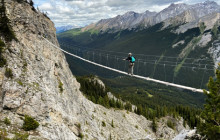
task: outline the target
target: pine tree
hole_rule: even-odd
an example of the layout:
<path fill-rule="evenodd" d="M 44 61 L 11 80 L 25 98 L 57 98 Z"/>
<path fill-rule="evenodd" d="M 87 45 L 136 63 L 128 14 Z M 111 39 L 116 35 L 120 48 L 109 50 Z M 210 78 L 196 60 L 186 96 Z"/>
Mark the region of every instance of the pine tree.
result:
<path fill-rule="evenodd" d="M 29 0 L 31 1 L 29 2 L 31 6 L 34 6 L 34 4 L 33 0 Z"/>
<path fill-rule="evenodd" d="M 153 119 L 152 124 L 152 128 L 153 132 L 156 132 L 157 130 L 157 124 L 155 120 L 156 119 Z"/>
<path fill-rule="evenodd" d="M 137 108 L 137 113 L 138 115 L 142 115 L 143 113 L 143 109 L 141 105 L 138 105 Z"/>
<path fill-rule="evenodd" d="M 199 130 L 202 135 L 206 135 L 207 138 L 211 140 L 216 140 L 220 138 L 220 70 L 216 70 L 216 75 L 217 79 L 215 80 L 211 77 L 209 81 L 208 86 L 209 92 L 205 91 L 204 92 L 207 96 L 206 104 L 204 106 L 204 110 L 201 115 L 202 119 L 201 124 L 199 127 Z"/>

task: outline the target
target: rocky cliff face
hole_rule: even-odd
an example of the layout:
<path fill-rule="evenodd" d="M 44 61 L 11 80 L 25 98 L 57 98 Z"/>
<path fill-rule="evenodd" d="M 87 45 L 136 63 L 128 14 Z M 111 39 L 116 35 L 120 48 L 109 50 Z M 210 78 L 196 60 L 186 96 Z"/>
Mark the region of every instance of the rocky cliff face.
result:
<path fill-rule="evenodd" d="M 159 137 L 167 139 L 171 139 L 179 132 L 184 129 L 181 120 L 177 121 L 179 126 L 176 131 L 164 126 L 160 133 L 153 133 L 151 127 L 152 122 L 143 117 L 130 112 L 112 109 L 107 109 L 99 105 L 97 105 L 86 99 L 79 90 L 80 86 L 71 72 L 65 58 L 64 54 L 45 41 L 42 37 L 46 37 L 49 41 L 58 46 L 54 25 L 45 15 L 34 10 L 32 6 L 28 3 L 20 0 L 6 0 L 0 5 L 6 8 L 6 15 L 10 21 L 9 23 L 13 30 L 17 40 L 7 41 L 3 35 L 5 33 L 1 31 L 1 40 L 7 45 L 3 55 L 8 64 L 0 69 L 0 136 L 5 130 L 5 137 L 13 138 L 16 132 L 25 133 L 22 128 L 24 115 L 29 115 L 39 122 L 40 126 L 36 130 L 27 132 L 30 139 L 72 140 L 79 139 L 83 134 L 85 139 L 135 139 L 154 138 Z M 7 117 L 11 122 L 11 125 L 7 126 L 1 122 Z M 10 68 L 10 76 L 6 75 Z M 165 120 L 163 124 L 167 122 Z"/>

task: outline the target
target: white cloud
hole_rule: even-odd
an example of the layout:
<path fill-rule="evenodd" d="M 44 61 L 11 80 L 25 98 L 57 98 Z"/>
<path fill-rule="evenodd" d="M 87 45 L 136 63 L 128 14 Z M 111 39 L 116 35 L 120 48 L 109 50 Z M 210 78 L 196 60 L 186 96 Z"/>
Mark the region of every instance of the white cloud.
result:
<path fill-rule="evenodd" d="M 54 22 L 56 26 L 71 25 L 73 25 L 84 26 L 97 21 L 101 19 L 104 19 L 114 17 L 118 15 L 121 15 L 129 11 L 133 11 L 141 13 L 147 10 L 154 11 L 158 12 L 167 7 L 172 3 L 186 3 L 191 4 L 200 2 L 204 2 L 206 0 L 34 0 L 34 1 L 39 8 L 41 10 L 48 13 L 50 15 L 48 15 Z M 220 0 L 214 0 L 219 4 L 220 4 Z"/>
<path fill-rule="evenodd" d="M 45 3 L 41 5 L 40 4 L 39 8 L 44 11 L 48 11 L 53 10 L 53 6 L 49 3 Z"/>
<path fill-rule="evenodd" d="M 153 5 L 149 7 L 148 8 L 149 11 L 154 11 L 158 12 L 164 9 L 170 5 L 168 3 L 167 5 L 163 5 L 161 6 L 157 5 Z"/>

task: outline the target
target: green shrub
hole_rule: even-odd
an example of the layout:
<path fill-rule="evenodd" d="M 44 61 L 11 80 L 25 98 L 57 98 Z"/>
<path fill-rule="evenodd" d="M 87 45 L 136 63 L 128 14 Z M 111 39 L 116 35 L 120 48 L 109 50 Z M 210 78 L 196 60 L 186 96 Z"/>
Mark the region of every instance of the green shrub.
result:
<path fill-rule="evenodd" d="M 75 125 L 79 128 L 78 129 L 82 130 L 81 129 L 81 124 L 79 123 Z"/>
<path fill-rule="evenodd" d="M 79 132 L 78 138 L 79 137 L 82 139 L 84 136 L 82 132 Z"/>
<path fill-rule="evenodd" d="M 3 53 L 4 49 L 5 45 L 6 46 L 4 42 L 0 39 L 0 54 Z"/>
<path fill-rule="evenodd" d="M 18 80 L 17 83 L 21 86 L 23 86 L 23 84 L 21 80 Z"/>
<path fill-rule="evenodd" d="M 4 122 L 6 125 L 10 125 L 11 124 L 10 120 L 6 117 L 4 120 Z"/>
<path fill-rule="evenodd" d="M 2 53 L 3 53 L 5 48 L 3 47 L 5 47 L 5 43 L 0 39 L 0 67 L 4 67 L 2 66 L 6 65 L 7 61 L 6 60 L 2 55 Z"/>
<path fill-rule="evenodd" d="M 157 131 L 157 127 L 158 127 L 156 122 L 154 118 L 153 120 L 152 124 L 152 128 L 153 132 L 156 132 Z"/>
<path fill-rule="evenodd" d="M 7 67 L 5 71 L 5 76 L 8 78 L 13 78 L 13 74 L 11 69 Z"/>
<path fill-rule="evenodd" d="M 27 68 L 27 64 L 26 60 L 23 64 L 23 69 L 26 69 Z"/>
<path fill-rule="evenodd" d="M 106 124 L 103 120 L 102 122 L 102 126 L 105 127 L 106 127 Z"/>
<path fill-rule="evenodd" d="M 114 123 L 114 121 L 112 119 L 111 125 L 114 129 L 115 128 Z"/>
<path fill-rule="evenodd" d="M 61 80 L 59 80 L 59 85 L 58 86 L 60 90 L 61 94 L 64 90 L 63 87 L 63 82 L 62 84 Z"/>
<path fill-rule="evenodd" d="M 1 55 L 0 56 L 0 67 L 2 67 L 6 65 L 7 64 L 7 60 Z"/>
<path fill-rule="evenodd" d="M 32 130 L 36 129 L 39 125 L 39 123 L 31 117 L 27 115 L 25 115 L 24 124 L 23 122 L 23 127 L 22 128 L 26 131 Z"/>

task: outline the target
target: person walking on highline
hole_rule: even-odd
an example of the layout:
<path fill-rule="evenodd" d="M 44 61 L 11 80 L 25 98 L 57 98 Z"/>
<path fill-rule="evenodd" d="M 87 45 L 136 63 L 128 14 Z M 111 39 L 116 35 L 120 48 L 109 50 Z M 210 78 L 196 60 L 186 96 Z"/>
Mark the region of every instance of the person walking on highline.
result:
<path fill-rule="evenodd" d="M 132 54 L 133 53 L 129 53 L 127 58 L 122 60 L 128 60 L 129 62 L 128 70 L 128 74 L 129 74 L 133 75 L 133 71 L 135 59 L 134 55 L 133 57 Z"/>

